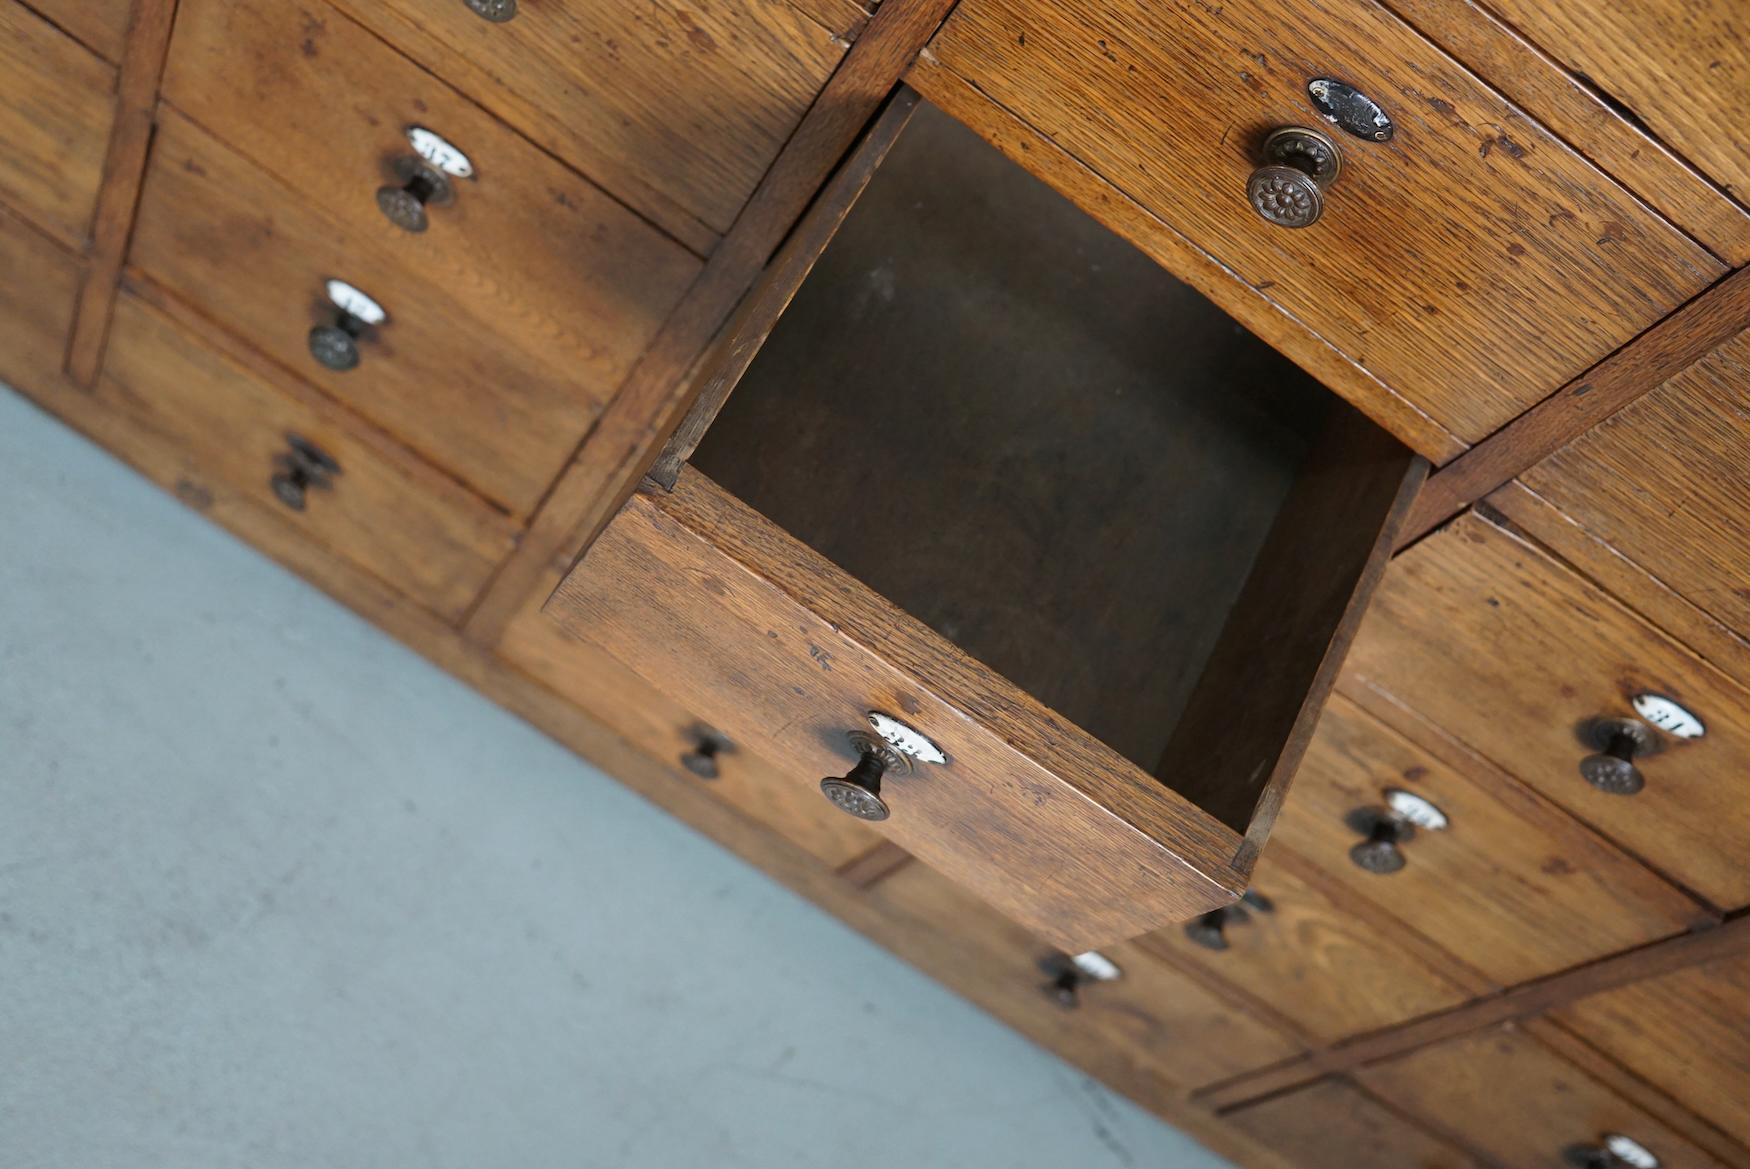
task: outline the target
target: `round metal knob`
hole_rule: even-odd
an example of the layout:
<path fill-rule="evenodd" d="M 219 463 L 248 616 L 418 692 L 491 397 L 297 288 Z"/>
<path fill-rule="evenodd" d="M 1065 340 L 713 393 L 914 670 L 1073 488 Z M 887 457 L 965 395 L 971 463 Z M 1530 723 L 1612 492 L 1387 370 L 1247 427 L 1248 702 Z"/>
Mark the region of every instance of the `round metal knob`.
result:
<path fill-rule="evenodd" d="M 695 741 L 693 748 L 680 756 L 681 764 L 700 779 L 713 780 L 720 778 L 719 756 L 733 750 L 733 744 L 722 734 L 709 727 L 699 726 L 691 732 Z"/>
<path fill-rule="evenodd" d="M 518 7 L 517 0 L 463 0 L 469 9 L 486 20 L 498 23 L 508 22 L 517 15 Z"/>
<path fill-rule="evenodd" d="M 344 372 L 354 369 L 360 362 L 359 338 L 365 323 L 348 313 L 342 312 L 335 324 L 315 326 L 308 335 L 309 350 L 319 364 L 334 372 Z"/>
<path fill-rule="evenodd" d="M 1656 749 L 1657 741 L 1651 729 L 1646 724 L 1630 719 L 1598 719 L 1588 723 L 1582 732 L 1582 740 L 1601 750 L 1582 759 L 1579 766 L 1581 776 L 1596 789 L 1612 794 L 1634 795 L 1645 787 L 1644 777 L 1633 761 L 1637 755 Z"/>
<path fill-rule="evenodd" d="M 1263 143 L 1263 163 L 1252 174 L 1247 185 L 1248 199 L 1255 211 L 1267 221 L 1285 227 L 1310 227 L 1323 215 L 1325 191 L 1335 182 L 1343 166 L 1340 150 L 1332 139 L 1320 131 L 1305 127 L 1283 127 L 1272 132 Z"/>
<path fill-rule="evenodd" d="M 858 764 L 846 776 L 825 778 L 820 781 L 821 791 L 833 804 L 849 814 L 866 821 L 879 822 L 890 818 L 890 809 L 880 796 L 882 778 L 889 770 L 904 773 L 910 770 L 909 760 L 886 743 L 854 730 L 846 738 L 859 754 Z"/>
<path fill-rule="evenodd" d="M 1365 871 L 1381 875 L 1388 875 L 1402 870 L 1408 862 L 1400 846 L 1414 838 L 1416 830 L 1413 824 L 1385 809 L 1368 807 L 1355 810 L 1347 816 L 1345 822 L 1352 830 L 1364 835 L 1365 839 L 1353 846 L 1349 853 L 1352 862 Z"/>
<path fill-rule="evenodd" d="M 1073 965 L 1066 964 L 1051 981 L 1045 984 L 1041 988 L 1048 997 L 1059 1006 L 1066 1009 L 1073 1009 L 1079 1007 L 1080 1003 L 1079 989 L 1085 978 Z"/>
<path fill-rule="evenodd" d="M 325 489 L 330 488 L 332 478 L 340 474 L 339 464 L 318 446 L 295 434 L 286 434 L 288 450 L 275 459 L 276 470 L 270 479 L 270 487 L 280 502 L 294 511 L 305 511 L 308 491 L 312 488 Z"/>
<path fill-rule="evenodd" d="M 401 185 L 386 185 L 376 192 L 377 206 L 393 224 L 411 233 L 422 233 L 429 227 L 428 205 L 445 205 L 453 199 L 454 189 L 449 177 L 422 159 L 406 157 L 395 165 Z"/>
<path fill-rule="evenodd" d="M 1186 924 L 1183 931 L 1193 943 L 1211 950 L 1222 951 L 1229 949 L 1231 944 L 1225 933 L 1227 925 L 1249 922 L 1253 911 L 1264 913 L 1273 912 L 1273 903 L 1262 895 L 1248 889 L 1239 902 L 1213 910 Z"/>

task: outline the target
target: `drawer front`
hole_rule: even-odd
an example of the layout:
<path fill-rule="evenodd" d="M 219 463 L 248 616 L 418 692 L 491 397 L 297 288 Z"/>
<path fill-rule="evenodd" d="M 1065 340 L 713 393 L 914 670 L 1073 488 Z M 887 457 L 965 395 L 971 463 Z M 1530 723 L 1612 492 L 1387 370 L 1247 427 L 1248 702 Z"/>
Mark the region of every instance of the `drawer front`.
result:
<path fill-rule="evenodd" d="M 119 63 L 127 31 L 133 0 L 31 0 L 32 6 L 52 22 L 109 62 Z"/>
<path fill-rule="evenodd" d="M 146 275 L 460 478 L 472 488 L 518 515 L 531 509 L 567 460 L 603 402 L 557 364 L 498 337 L 492 322 L 453 289 L 423 280 L 387 253 L 356 237 L 184 118 L 167 112 L 161 122 L 136 226 L 130 261 Z M 388 321 L 362 331 L 356 368 L 337 371 L 321 364 L 311 350 L 311 329 L 335 325 L 342 318 L 324 289 L 329 278 L 341 279 L 378 301 Z"/>
<path fill-rule="evenodd" d="M 1313 861 L 1351 893 L 1366 898 L 1500 985 L 1515 985 L 1683 931 L 1701 912 L 1695 903 L 1567 814 L 1457 747 L 1437 756 L 1338 693 L 1328 703 L 1271 838 Z M 1358 813 L 1391 814 L 1398 791 L 1430 804 L 1446 824 L 1437 830 L 1417 828 L 1385 866 L 1374 865 L 1368 850 L 1356 851 L 1370 837 L 1354 824 Z"/>
<path fill-rule="evenodd" d="M 1128 0 L 1075 0 L 1043 6 L 1020 0 L 964 0 L 934 41 L 922 71 L 938 67 L 965 79 L 1047 136 L 1389 387 L 1467 442 L 1480 440 L 1697 293 L 1724 270 L 1706 253 L 1386 10 L 1366 0 L 1225 6 L 1189 0 L 1147 5 Z M 1322 126 L 1307 89 L 1319 77 L 1347 81 L 1381 104 L 1396 128 L 1389 142 L 1371 142 L 1331 129 L 1343 160 L 1318 223 L 1298 230 L 1268 224 L 1248 205 L 1247 186 L 1266 135 L 1279 126 Z"/>
<path fill-rule="evenodd" d="M 846 44 L 785 0 L 732 0 L 704 5 L 661 0 L 603 3 L 592 0 L 536 0 L 522 3 L 514 21 L 488 24 L 455 0 L 342 0 L 341 7 L 439 76 L 447 78 L 506 121 L 616 194 L 674 235 L 704 249 L 729 226 L 843 55 Z"/>
<path fill-rule="evenodd" d="M 1556 1016 L 1594 1046 L 1750 1147 L 1750 986 L 1750 957 L 1740 956 L 1710 962 L 1586 998 L 1558 1011 Z"/>
<path fill-rule="evenodd" d="M 1453 1145 L 1434 1136 L 1348 1082 L 1331 1079 L 1223 1115 L 1232 1126 L 1287 1157 L 1297 1169 L 1484 1169 L 1484 1164 Z"/>
<path fill-rule="evenodd" d="M 882 837 L 864 824 L 837 812 L 831 805 L 653 688 L 630 670 L 588 642 L 571 635 L 538 609 L 538 602 L 521 612 L 508 626 L 497 652 L 688 781 L 705 784 L 711 793 L 836 870 L 881 844 Z"/>
<path fill-rule="evenodd" d="M 78 263 L 37 232 L 5 211 L 0 211 L 0 381 L 41 396 L 63 383 L 63 363 L 80 282 Z"/>
<path fill-rule="evenodd" d="M 931 742 L 944 762 L 918 762 L 881 778 L 881 797 L 892 814 L 879 825 L 885 835 L 1054 943 L 1072 952 L 1195 916 L 1238 895 L 1231 860 L 1241 841 L 1237 834 L 961 653 L 688 467 L 671 495 L 634 496 L 547 603 L 549 612 L 789 775 L 803 790 L 814 791 L 825 776 L 849 775 L 858 758 L 848 733 L 873 734 L 871 711 L 910 725 Z"/>
<path fill-rule="evenodd" d="M 1248 902 L 1216 910 L 1197 921 L 1150 935 L 1142 944 L 1175 954 L 1180 961 L 1193 962 L 1250 994 L 1286 1018 L 1312 1042 L 1321 1045 L 1459 1005 L 1469 996 L 1460 985 L 1406 952 L 1391 931 L 1355 914 L 1298 871 L 1302 865 L 1273 841 L 1255 868 Z"/>
<path fill-rule="evenodd" d="M 200 472 L 273 508 L 318 542 L 452 621 L 459 618 L 511 545 L 513 531 L 503 516 L 309 393 L 271 386 L 261 371 L 209 346 L 154 307 L 129 294 L 118 299 L 98 395 L 138 422 L 178 445 Z M 179 493 L 195 499 L 204 494 L 197 480 L 178 484 Z M 300 454 L 291 436 L 313 445 L 319 456 Z"/>
<path fill-rule="evenodd" d="M 1750 30 L 1741 0 L 1688 0 L 1677 6 L 1655 0 L 1618 0 L 1606 5 L 1579 7 L 1526 0 L 1491 0 L 1489 7 L 1558 60 L 1633 111 L 1659 139 L 1690 160 L 1743 203 L 1750 202 L 1750 131 L 1741 115 L 1745 95 L 1750 93 Z"/>
<path fill-rule="evenodd" d="M 1362 1083 L 1381 1098 L 1504 1169 L 1541 1169 L 1575 1162 L 1564 1159 L 1565 1149 L 1598 1148 L 1611 1136 L 1626 1137 L 1657 1157 L 1661 1169 L 1719 1169 L 1721 1164 L 1632 1101 L 1616 1093 L 1514 1027 L 1506 1027 L 1426 1048 L 1405 1057 L 1369 1066 L 1356 1073 Z"/>
<path fill-rule="evenodd" d="M 71 248 L 81 249 L 88 240 L 113 115 L 115 69 L 16 0 L 0 0 L 0 144 L 0 200 Z"/>
<path fill-rule="evenodd" d="M 1299 1050 L 1290 1040 L 1260 1020 L 1130 943 L 1101 948 L 1098 954 L 1116 966 L 1120 976 L 1115 981 L 1082 980 L 1066 991 L 1059 984 L 1064 956 L 922 863 L 906 864 L 871 889 L 872 899 L 910 921 L 903 944 L 916 948 L 903 955 L 1005 1021 L 1144 1103 L 1163 1084 L 1183 1091 L 1289 1058 Z"/>
<path fill-rule="evenodd" d="M 1750 771 L 1750 695 L 1527 542 L 1471 512 L 1394 559 L 1348 659 L 1349 677 L 1409 707 L 1690 889 L 1725 908 L 1750 903 L 1750 867 L 1742 862 L 1750 843 L 1750 809 L 1740 797 L 1739 777 Z M 1647 729 L 1635 700 L 1674 702 L 1701 718 L 1707 733 L 1696 739 Z M 1647 748 L 1634 754 L 1631 771 L 1605 757 L 1613 728 L 1642 730 Z M 1645 786 L 1635 795 L 1599 789 L 1582 776 L 1582 762 L 1596 775 L 1640 776 Z"/>
<path fill-rule="evenodd" d="M 1527 472 L 1521 481 L 1597 538 L 1634 561 L 1743 638 L 1750 638 L 1750 526 L 1750 485 L 1742 471 L 1750 454 L 1750 331 L 1744 331 L 1671 380 L 1650 391 Z"/>

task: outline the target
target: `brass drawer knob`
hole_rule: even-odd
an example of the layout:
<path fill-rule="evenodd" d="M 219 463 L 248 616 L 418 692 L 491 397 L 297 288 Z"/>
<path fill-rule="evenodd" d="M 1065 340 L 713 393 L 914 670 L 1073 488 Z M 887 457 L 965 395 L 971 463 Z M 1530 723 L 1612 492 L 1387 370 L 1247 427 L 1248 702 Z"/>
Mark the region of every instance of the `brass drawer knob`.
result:
<path fill-rule="evenodd" d="M 844 776 L 823 778 L 820 782 L 821 790 L 828 800 L 845 812 L 865 821 L 878 822 L 889 819 L 890 809 L 880 796 L 882 779 L 889 770 L 904 774 L 910 771 L 910 759 L 886 743 L 860 731 L 854 731 L 847 734 L 847 739 L 860 756 L 856 766 Z"/>
<path fill-rule="evenodd" d="M 306 507 L 308 491 L 312 488 L 326 490 L 332 486 L 332 479 L 342 473 L 339 464 L 317 445 L 298 435 L 289 433 L 285 437 L 288 450 L 275 458 L 275 472 L 270 479 L 270 486 L 278 500 L 291 510 L 302 512 Z"/>
<path fill-rule="evenodd" d="M 1601 718 L 1588 721 L 1581 729 L 1581 742 L 1594 748 L 1594 753 L 1583 758 L 1578 766 L 1582 777 L 1597 790 L 1611 794 L 1634 795 L 1645 788 L 1645 778 L 1634 762 L 1637 756 L 1655 752 L 1659 745 L 1652 728 L 1637 720 L 1622 718 Z"/>
<path fill-rule="evenodd" d="M 1661 1159 L 1639 1142 L 1620 1134 L 1604 1134 L 1594 1143 L 1580 1143 L 1567 1146 L 1561 1152 L 1562 1161 L 1573 1169 L 1660 1169 Z"/>
<path fill-rule="evenodd" d="M 719 756 L 733 751 L 733 745 L 728 738 L 710 726 L 698 725 L 690 733 L 694 746 L 680 756 L 680 762 L 690 772 L 702 779 L 715 780 L 720 777 Z"/>
<path fill-rule="evenodd" d="M 1247 185 L 1247 196 L 1253 208 L 1264 220 L 1280 226 L 1299 228 L 1313 225 L 1323 215 L 1325 191 L 1335 182 L 1342 168 L 1342 155 L 1335 142 L 1321 131 L 1306 127 L 1285 127 L 1272 131 L 1263 144 L 1263 163 L 1253 172 Z"/>
<path fill-rule="evenodd" d="M 1213 910 L 1186 924 L 1183 931 L 1193 943 L 1210 950 L 1225 951 L 1231 947 L 1225 931 L 1230 924 L 1241 924 L 1251 920 L 1253 912 L 1264 914 L 1274 912 L 1274 905 L 1267 897 L 1247 889 L 1239 902 Z"/>
<path fill-rule="evenodd" d="M 387 323 L 388 315 L 376 301 L 356 288 L 342 281 L 330 279 L 326 284 L 328 299 L 335 311 L 335 320 L 330 324 L 320 324 L 311 329 L 308 335 L 308 349 L 318 363 L 331 371 L 344 372 L 354 369 L 360 362 L 359 342 L 369 329 Z"/>
<path fill-rule="evenodd" d="M 517 0 L 464 0 L 468 8 L 480 17 L 495 23 L 502 23 L 510 21 L 517 15 L 518 7 Z"/>
<path fill-rule="evenodd" d="M 420 158 L 407 157 L 396 161 L 395 168 L 401 185 L 384 185 L 375 193 L 378 207 L 390 222 L 410 233 L 423 233 L 429 225 L 428 206 L 444 206 L 454 199 L 454 189 L 449 176 Z"/>

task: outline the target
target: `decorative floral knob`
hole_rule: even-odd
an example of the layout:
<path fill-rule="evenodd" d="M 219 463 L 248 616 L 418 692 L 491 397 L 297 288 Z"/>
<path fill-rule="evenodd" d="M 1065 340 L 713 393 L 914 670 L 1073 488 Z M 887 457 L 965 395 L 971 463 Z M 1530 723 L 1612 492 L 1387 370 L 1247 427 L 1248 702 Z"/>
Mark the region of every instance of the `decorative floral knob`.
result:
<path fill-rule="evenodd" d="M 679 757 L 681 764 L 700 779 L 715 780 L 720 777 L 719 757 L 734 750 L 732 742 L 720 732 L 701 723 L 690 731 L 693 746 Z"/>
<path fill-rule="evenodd" d="M 422 159 L 409 157 L 398 161 L 394 167 L 401 185 L 385 185 L 376 191 L 376 201 L 383 214 L 398 227 L 412 233 L 423 233 L 429 225 L 427 206 L 443 206 L 454 199 L 454 189 L 448 176 Z"/>
<path fill-rule="evenodd" d="M 287 451 L 275 458 L 275 472 L 269 481 L 276 498 L 289 509 L 301 512 L 305 510 L 308 491 L 313 488 L 325 490 L 332 486 L 332 479 L 342 473 L 339 464 L 317 445 L 296 434 L 287 433 L 286 437 Z"/>
<path fill-rule="evenodd" d="M 1335 141 L 1318 130 L 1303 127 L 1283 127 L 1272 132 L 1263 143 L 1263 164 L 1253 172 L 1247 186 L 1248 199 L 1256 212 L 1267 221 L 1284 227 L 1307 227 L 1318 221 L 1323 212 L 1325 192 L 1341 172 L 1342 158 Z"/>
<path fill-rule="evenodd" d="M 517 15 L 518 7 L 517 0 L 464 0 L 468 8 L 478 16 L 495 23 L 502 23 L 510 21 Z"/>
<path fill-rule="evenodd" d="M 1253 912 L 1270 913 L 1274 911 L 1274 904 L 1261 894 L 1248 889 L 1238 902 L 1213 910 L 1186 924 L 1184 931 L 1193 943 L 1211 950 L 1224 951 L 1231 947 L 1225 932 L 1227 925 L 1249 922 Z"/>
<path fill-rule="evenodd" d="M 1584 757 L 1578 766 L 1582 777 L 1596 789 L 1610 794 L 1634 795 L 1645 787 L 1645 778 L 1633 761 L 1637 754 L 1648 754 L 1658 749 L 1658 742 L 1650 726 L 1633 719 L 1619 718 L 1603 718 L 1589 721 L 1582 729 L 1581 739 L 1595 749 L 1595 753 Z"/>
<path fill-rule="evenodd" d="M 910 760 L 885 742 L 859 731 L 847 734 L 847 739 L 860 756 L 857 765 L 845 776 L 824 778 L 820 782 L 821 791 L 829 801 L 846 813 L 866 821 L 879 822 L 890 818 L 890 809 L 880 796 L 882 778 L 889 771 L 903 773 L 910 772 Z"/>

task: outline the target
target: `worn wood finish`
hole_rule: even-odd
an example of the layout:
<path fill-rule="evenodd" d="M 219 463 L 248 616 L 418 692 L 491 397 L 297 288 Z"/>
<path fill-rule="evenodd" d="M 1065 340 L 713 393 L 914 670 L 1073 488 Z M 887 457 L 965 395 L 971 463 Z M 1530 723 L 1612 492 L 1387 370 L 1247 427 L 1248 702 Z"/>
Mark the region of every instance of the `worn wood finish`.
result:
<path fill-rule="evenodd" d="M 878 0 L 790 0 L 793 6 L 810 17 L 823 27 L 831 31 L 834 37 L 848 43 L 856 38 L 878 5 Z"/>
<path fill-rule="evenodd" d="M 1592 161 L 1733 267 L 1750 262 L 1750 213 L 1720 190 L 1678 152 L 1651 134 L 1636 120 L 1525 37 L 1536 25 L 1510 25 L 1475 0 L 1385 0 L 1387 6 Z M 1535 7 L 1542 22 L 1575 20 L 1574 15 L 1515 0 L 1494 6 L 1504 12 Z M 1694 59 L 1689 59 L 1678 89 L 1709 82 Z M 1608 21 L 1642 18 L 1635 6 L 1610 5 Z"/>
<path fill-rule="evenodd" d="M 952 762 L 887 779 L 886 798 L 895 810 L 882 832 L 920 859 L 966 882 L 974 892 L 1065 949 L 1080 950 L 1198 914 L 1235 897 L 1245 878 L 1230 867 L 1240 837 L 860 584 L 688 468 L 670 496 L 637 496 L 556 591 L 547 610 L 762 756 L 780 763 L 804 788 L 856 762 L 843 735 L 866 726 L 867 711 L 884 710 L 931 735 Z"/>
<path fill-rule="evenodd" d="M 1692 160 L 1742 203 L 1750 204 L 1750 131 L 1743 119 L 1743 101 L 1750 92 L 1750 30 L 1738 0 L 1688 0 L 1679 6 L 1652 0 L 1622 0 L 1584 11 L 1527 0 L 1488 0 L 1495 11 L 1573 70 L 1634 111 L 1661 140 Z"/>
<path fill-rule="evenodd" d="M 950 986 L 977 986 L 975 997 L 1033 1037 L 1057 1049 L 1074 1051 L 1080 1063 L 1142 1095 L 1179 1092 L 1249 1067 L 1267 1063 L 1294 1051 L 1294 1043 L 1242 1008 L 1133 945 L 1112 945 L 1099 950 L 1123 971 L 1119 980 L 1082 986 L 1077 1008 L 1065 1010 L 1045 992 L 1051 963 L 1062 956 L 1005 916 L 921 863 L 904 867 L 869 891 L 875 902 L 918 923 L 924 944 L 939 949 L 942 965 L 956 968 Z"/>
<path fill-rule="evenodd" d="M 774 163 L 700 277 L 665 324 L 552 491 L 521 543 L 470 618 L 466 629 L 476 644 L 491 645 L 528 595 L 549 592 L 559 579 L 553 562 L 586 549 L 630 496 L 691 404 L 696 386 L 685 376 L 747 292 L 818 191 L 892 93 L 898 78 L 931 36 L 956 0 L 885 0 Z"/>
<path fill-rule="evenodd" d="M 140 210 L 130 262 L 214 320 L 401 439 L 483 495 L 519 515 L 532 509 L 603 403 L 548 354 L 502 343 L 463 295 L 410 273 L 389 251 L 345 232 L 344 228 L 181 116 L 165 112 Z M 326 278 L 342 278 L 378 300 L 390 315 L 387 325 L 366 332 L 358 368 L 338 373 L 321 366 L 308 352 L 307 331 L 337 317 L 323 290 Z"/>
<path fill-rule="evenodd" d="M 44 230 L 65 246 L 80 251 L 88 244 L 113 113 L 115 69 L 16 0 L 0 1 L 0 144 L 0 202 Z"/>
<path fill-rule="evenodd" d="M 1368 899 L 1484 974 L 1498 987 L 1522 983 L 1671 935 L 1705 920 L 1699 906 L 1551 803 L 1403 711 L 1394 730 L 1340 692 L 1329 700 L 1271 839 L 1313 860 L 1352 896 Z M 1451 820 L 1445 832 L 1422 832 L 1403 846 L 1406 868 L 1389 876 L 1371 873 L 1352 864 L 1347 853 L 1362 838 L 1347 827 L 1344 818 L 1357 808 L 1384 807 L 1384 792 L 1403 788 L 1436 804 Z"/>
<path fill-rule="evenodd" d="M 512 542 L 512 527 L 503 516 L 313 395 L 287 392 L 237 360 L 202 344 L 194 335 L 136 297 L 118 298 L 108 358 L 96 392 L 140 425 L 155 430 L 177 444 L 196 471 L 178 480 L 178 494 L 197 495 L 218 478 L 270 505 L 275 501 L 269 479 L 280 469 L 289 434 L 308 439 L 334 459 L 342 469 L 328 490 L 310 489 L 305 511 L 288 515 L 317 542 L 404 591 L 446 619 L 455 620 Z"/>
<path fill-rule="evenodd" d="M 1623 1134 L 1649 1148 L 1666 1169 L 1721 1169 L 1723 1164 L 1627 1098 L 1620 1096 L 1511 1025 L 1434 1046 L 1395 1060 L 1359 1069 L 1354 1075 L 1373 1093 L 1411 1114 L 1430 1128 L 1506 1169 L 1540 1169 L 1560 1163 L 1561 1150 L 1572 1144 L 1596 1144 L 1604 1134 Z"/>
<path fill-rule="evenodd" d="M 1246 920 L 1223 926 L 1228 949 L 1215 951 L 1193 942 L 1183 926 L 1171 926 L 1137 941 L 1138 947 L 1171 955 L 1243 990 L 1284 1022 L 1284 1030 L 1318 1046 L 1456 1006 L 1470 997 L 1463 985 L 1408 953 L 1395 935 L 1360 916 L 1301 874 L 1297 859 L 1274 846 L 1266 851 L 1253 872 L 1250 889 L 1271 903 L 1270 911 L 1248 910 Z"/>
<path fill-rule="evenodd" d="M 1479 440 L 1704 288 L 1724 270 L 1718 262 L 1459 65 L 1370 0 L 1240 6 L 1076 0 L 1040 7 L 1021 0 L 964 0 L 930 46 L 937 59 L 1112 181 L 1467 442 Z M 1320 222 L 1307 230 L 1284 230 L 1261 221 L 1243 195 L 1262 137 L 1272 128 L 1315 121 L 1304 85 L 1318 75 L 1338 75 L 1380 99 L 1398 126 L 1390 144 L 1343 143 L 1346 161 Z"/>
<path fill-rule="evenodd" d="M 137 7 L 135 0 L 30 0 L 31 7 L 99 56 L 112 63 L 119 63 L 123 60 L 131 11 Z"/>
<path fill-rule="evenodd" d="M 1492 1169 L 1463 1150 L 1433 1135 L 1347 1081 L 1333 1078 L 1225 1114 L 1224 1121 L 1291 1158 L 1302 1169 Z"/>
<path fill-rule="evenodd" d="M 499 651 L 508 662 L 603 723 L 653 759 L 685 777 L 835 870 L 866 856 L 885 842 L 872 828 L 837 811 L 815 791 L 797 784 L 788 772 L 771 765 L 737 742 L 718 753 L 719 778 L 703 780 L 682 765 L 680 756 L 696 748 L 701 720 L 592 644 L 570 634 L 531 604 L 507 630 Z"/>
<path fill-rule="evenodd" d="M 1561 448 L 1656 387 L 1675 378 L 1750 327 L 1750 269 L 1738 271 L 1581 376 L 1430 477 L 1403 531 L 1401 543 L 1413 541 Z"/>
<path fill-rule="evenodd" d="M 1586 997 L 1557 1011 L 1554 1017 L 1580 1037 L 1707 1118 L 1750 1148 L 1750 1096 L 1743 1090 L 1750 1077 L 1750 956 L 1741 953 Z"/>
<path fill-rule="evenodd" d="M 161 76 L 169 45 L 178 0 L 134 0 L 119 74 L 112 127 L 91 234 L 90 263 L 80 294 L 73 334 L 67 346 L 67 372 L 76 385 L 89 391 L 94 385 L 100 368 L 112 310 L 135 219 L 154 128 Z"/>
<path fill-rule="evenodd" d="M 667 231 L 703 254 L 733 222 L 846 52 L 841 27 L 820 25 L 787 0 L 732 0 L 703 6 L 660 0 L 620 3 L 567 0 L 525 4 L 515 21 L 500 25 L 486 24 L 460 4 L 410 0 L 340 0 L 340 6 L 438 75 L 453 82 L 534 141 L 606 187 Z"/>
<path fill-rule="evenodd" d="M 1750 809 L 1720 777 L 1750 770 L 1750 694 L 1530 544 L 1472 512 L 1395 559 L 1350 655 L 1350 674 L 1430 719 L 1485 757 L 1716 905 L 1729 908 L 1750 902 L 1750 869 L 1741 862 L 1750 841 Z M 1635 716 L 1629 699 L 1645 691 L 1671 696 L 1704 719 L 1710 733 L 1696 740 L 1660 736 L 1660 751 L 1637 760 L 1647 787 L 1632 798 L 1596 791 L 1579 776 L 1579 761 L 1595 749 L 1583 745 L 1578 731 L 1587 719 Z"/>
<path fill-rule="evenodd" d="M 36 229 L 0 208 L 0 383 L 37 388 L 46 395 L 62 388 L 62 356 L 71 326 L 80 274 L 79 263 Z"/>
<path fill-rule="evenodd" d="M 910 855 L 890 841 L 882 840 L 866 852 L 839 866 L 836 872 L 843 878 L 860 887 L 869 887 L 889 877 L 902 868 L 914 862 Z"/>

